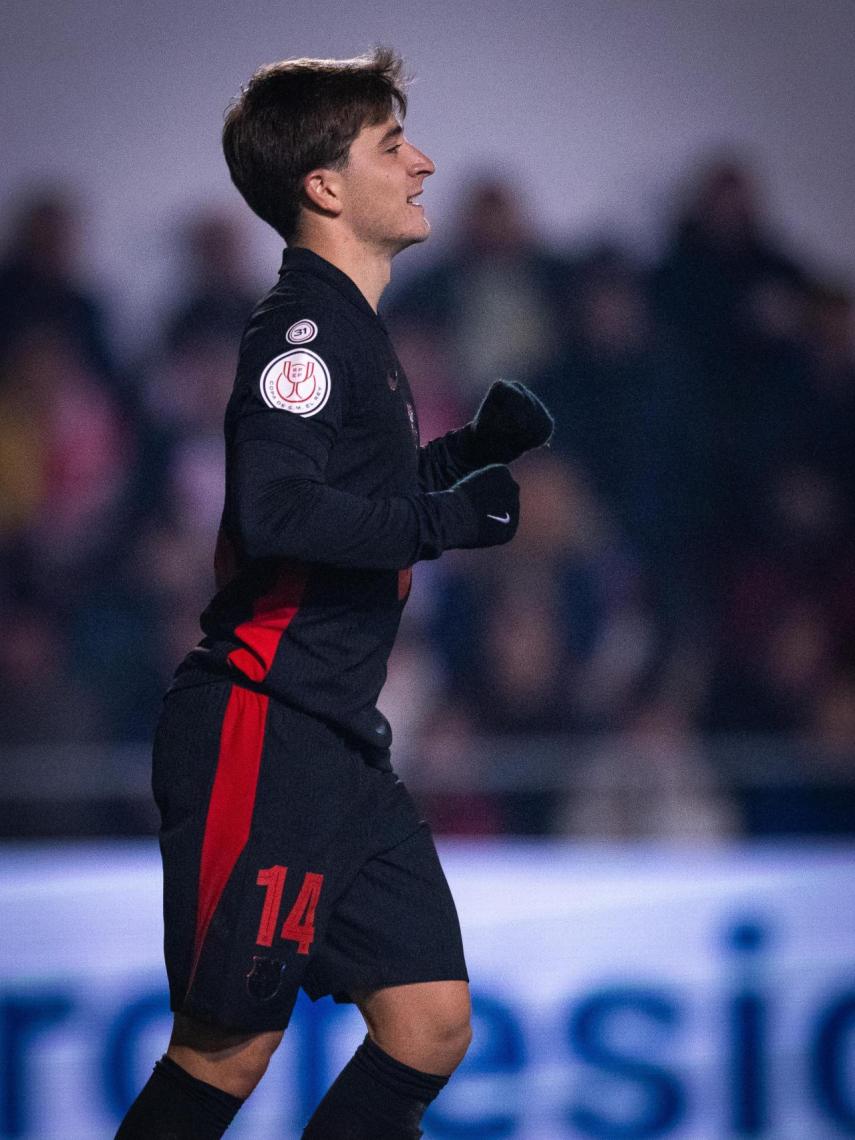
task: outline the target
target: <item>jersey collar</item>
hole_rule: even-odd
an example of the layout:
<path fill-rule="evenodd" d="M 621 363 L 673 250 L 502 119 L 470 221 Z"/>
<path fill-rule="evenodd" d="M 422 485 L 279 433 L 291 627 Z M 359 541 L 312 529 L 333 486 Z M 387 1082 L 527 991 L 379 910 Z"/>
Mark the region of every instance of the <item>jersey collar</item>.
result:
<path fill-rule="evenodd" d="M 319 277 L 334 287 L 348 300 L 373 318 L 377 319 L 377 315 L 353 280 L 331 263 L 312 251 L 304 247 L 293 247 L 285 249 L 280 272 L 280 277 L 287 271 L 297 271 Z"/>

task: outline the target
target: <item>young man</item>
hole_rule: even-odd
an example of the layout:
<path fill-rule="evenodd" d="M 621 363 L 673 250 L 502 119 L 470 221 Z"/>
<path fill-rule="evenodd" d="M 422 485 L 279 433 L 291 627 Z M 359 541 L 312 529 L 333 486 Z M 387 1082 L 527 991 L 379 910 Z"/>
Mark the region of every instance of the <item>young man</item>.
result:
<path fill-rule="evenodd" d="M 219 1138 L 262 1076 L 286 1026 L 299 990 L 358 1003 L 369 1033 L 305 1127 L 308 1140 L 394 1140 L 420 1136 L 418 1121 L 465 1053 L 470 1037 L 467 977 L 455 909 L 427 827 L 389 764 L 390 726 L 375 707 L 415 562 L 453 548 L 497 545 L 511 540 L 518 522 L 518 489 L 505 464 L 548 439 L 553 422 L 537 399 L 517 384 L 495 384 L 472 423 L 422 448 L 408 384 L 376 311 L 395 253 L 428 236 L 429 224 L 417 199 L 434 166 L 402 133 L 406 103 L 399 59 L 387 50 L 349 61 L 295 60 L 260 69 L 227 115 L 222 141 L 232 177 L 247 203 L 288 242 L 279 282 L 257 307 L 242 340 L 236 385 L 226 413 L 227 487 L 216 561 L 218 593 L 201 619 L 205 637 L 182 665 L 166 701 L 155 744 L 154 788 L 162 819 L 166 959 L 175 1024 L 168 1050 L 119 1128 L 119 1138 Z"/>

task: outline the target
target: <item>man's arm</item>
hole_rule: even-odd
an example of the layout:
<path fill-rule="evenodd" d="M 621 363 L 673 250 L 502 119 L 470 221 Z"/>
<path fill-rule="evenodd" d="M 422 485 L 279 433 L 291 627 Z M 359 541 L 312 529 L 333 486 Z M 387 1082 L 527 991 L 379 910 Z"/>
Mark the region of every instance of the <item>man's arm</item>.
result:
<path fill-rule="evenodd" d="M 444 468 L 443 485 L 411 495 L 365 498 L 327 485 L 326 465 L 347 413 L 349 373 L 354 366 L 344 359 L 345 337 L 323 314 L 303 311 L 317 331 L 310 348 L 282 348 L 291 314 L 265 314 L 249 329 L 242 346 L 238 386 L 234 399 L 228 481 L 229 511 L 244 558 L 286 558 L 355 568 L 404 569 L 419 560 L 437 557 L 444 549 L 496 545 L 512 539 L 518 520 L 518 489 L 506 466 L 480 462 L 473 473 L 459 483 L 450 466 Z"/>
<path fill-rule="evenodd" d="M 446 549 L 500 545 L 512 539 L 519 518 L 518 489 L 506 466 L 494 465 L 478 471 L 445 491 L 370 499 L 327 486 L 318 467 L 309 456 L 279 442 L 263 439 L 248 439 L 236 445 L 231 489 L 239 544 L 247 559 L 287 558 L 354 568 L 402 569 L 419 560 L 436 558 Z"/>
<path fill-rule="evenodd" d="M 554 422 L 549 412 L 535 394 L 519 383 L 499 380 L 491 386 L 471 423 L 450 432 L 419 449 L 419 484 L 427 491 L 442 491 L 473 471 L 488 465 L 510 463 L 526 451 L 546 444 L 552 435 Z"/>

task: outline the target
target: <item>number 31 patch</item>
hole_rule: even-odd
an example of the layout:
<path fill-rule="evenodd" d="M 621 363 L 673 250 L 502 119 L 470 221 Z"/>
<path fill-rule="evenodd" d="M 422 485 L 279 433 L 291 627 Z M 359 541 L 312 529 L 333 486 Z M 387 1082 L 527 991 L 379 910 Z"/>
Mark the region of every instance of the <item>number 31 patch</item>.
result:
<path fill-rule="evenodd" d="M 291 412 L 306 418 L 318 413 L 325 405 L 329 397 L 331 383 L 329 370 L 321 357 L 307 349 L 295 349 L 277 356 L 267 364 L 260 377 L 260 393 L 268 407 Z"/>

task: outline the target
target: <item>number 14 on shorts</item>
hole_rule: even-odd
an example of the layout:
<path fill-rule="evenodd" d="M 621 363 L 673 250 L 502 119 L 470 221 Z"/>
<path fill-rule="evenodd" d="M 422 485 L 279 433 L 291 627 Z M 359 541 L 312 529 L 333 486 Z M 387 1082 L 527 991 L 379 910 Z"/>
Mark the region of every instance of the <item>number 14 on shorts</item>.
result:
<path fill-rule="evenodd" d="M 294 903 L 284 921 L 279 934 L 279 939 L 297 942 L 297 952 L 306 956 L 315 935 L 314 923 L 316 910 L 324 879 L 322 874 L 307 872 Z M 284 866 L 278 865 L 258 871 L 256 884 L 265 889 L 265 897 L 256 941 L 258 945 L 270 947 L 274 940 L 288 868 Z"/>

